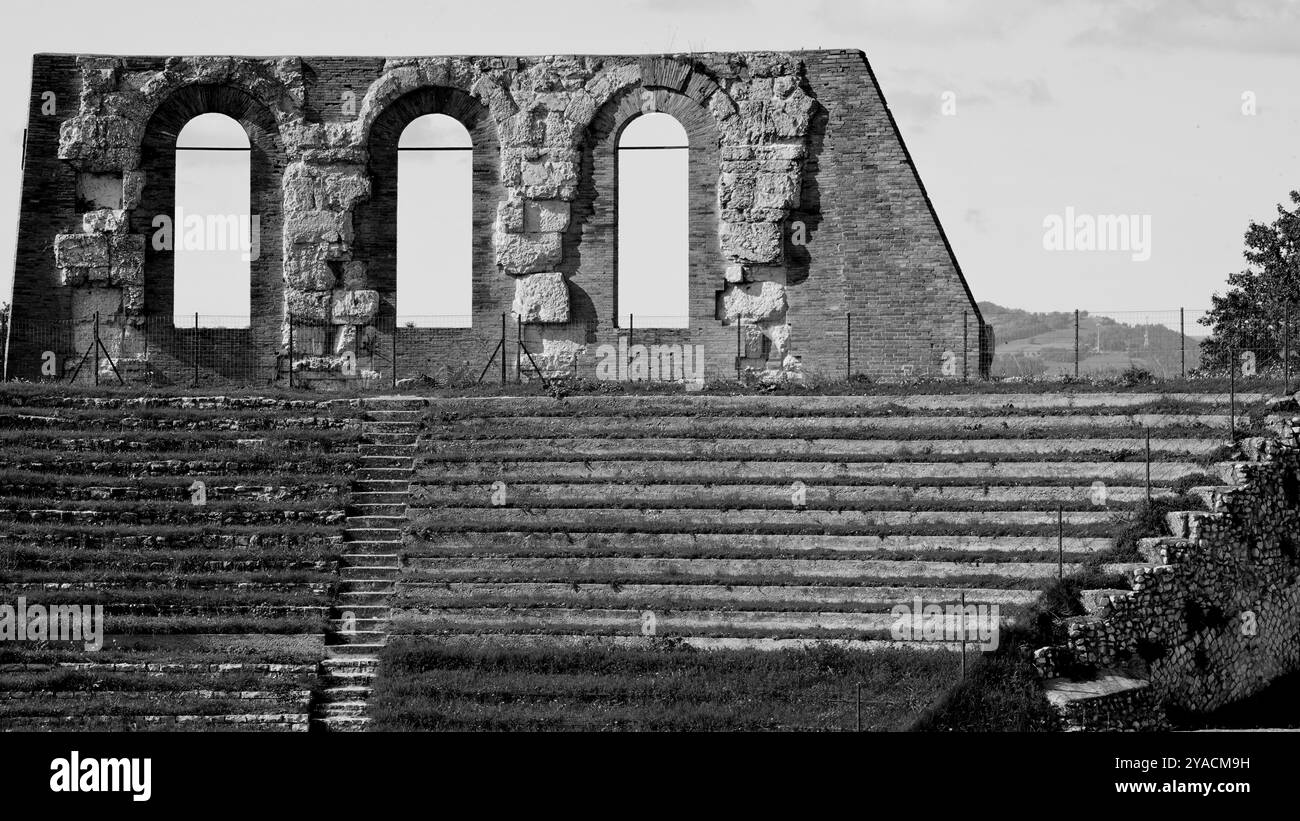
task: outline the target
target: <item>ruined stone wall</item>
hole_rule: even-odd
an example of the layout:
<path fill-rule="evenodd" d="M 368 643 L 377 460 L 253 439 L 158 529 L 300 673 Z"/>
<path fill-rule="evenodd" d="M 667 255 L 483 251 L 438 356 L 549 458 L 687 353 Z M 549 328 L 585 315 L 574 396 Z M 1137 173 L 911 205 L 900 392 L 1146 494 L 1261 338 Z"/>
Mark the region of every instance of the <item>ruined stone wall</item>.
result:
<path fill-rule="evenodd" d="M 1080 617 L 1070 624 L 1067 645 L 1038 650 L 1035 661 L 1044 676 L 1117 675 L 1145 686 L 1069 703 L 1067 715 L 1076 725 L 1094 729 L 1154 729 L 1164 726 L 1169 713 L 1202 714 L 1257 693 L 1276 677 L 1300 670 L 1300 448 L 1277 438 L 1247 440 L 1248 462 L 1235 463 L 1236 484 L 1211 491 L 1212 512 L 1172 514 L 1185 531 L 1177 538 L 1149 540 L 1145 546 L 1159 564 L 1136 573 L 1132 593 L 1114 598 L 1101 616 Z"/>
<path fill-rule="evenodd" d="M 637 343 L 702 344 L 709 378 L 734 372 L 738 344 L 750 365 L 788 374 L 845 375 L 846 313 L 854 314 L 853 371 L 883 377 L 939 371 L 938 356 L 949 349 L 978 367 L 982 322 L 875 81 L 860 51 L 630 56 L 363 58 L 126 57 L 39 55 L 35 58 L 13 305 L 15 319 L 85 322 L 94 311 L 119 328 L 116 355 L 160 354 L 145 318 L 170 311 L 171 254 L 148 241 L 154 216 L 171 212 L 175 135 L 188 117 L 215 110 L 243 123 L 252 145 L 254 211 L 261 216 L 262 256 L 253 269 L 252 322 L 246 344 L 274 375 L 283 367 L 292 322 L 295 353 L 326 362 L 366 341 L 387 352 L 396 340 L 404 372 L 435 372 L 478 340 L 497 337 L 502 312 L 526 320 L 529 346 L 549 373 L 587 373 L 601 344 L 614 344 L 626 330 L 615 328 L 616 142 L 621 127 L 646 110 L 666 111 L 684 123 L 690 138 L 690 329 L 635 332 Z M 394 330 L 396 137 L 410 120 L 425 113 L 446 113 L 465 124 L 474 141 L 474 329 Z M 9 376 L 32 376 L 39 360 L 28 339 L 13 338 Z M 86 333 L 79 332 L 67 357 L 80 351 Z"/>

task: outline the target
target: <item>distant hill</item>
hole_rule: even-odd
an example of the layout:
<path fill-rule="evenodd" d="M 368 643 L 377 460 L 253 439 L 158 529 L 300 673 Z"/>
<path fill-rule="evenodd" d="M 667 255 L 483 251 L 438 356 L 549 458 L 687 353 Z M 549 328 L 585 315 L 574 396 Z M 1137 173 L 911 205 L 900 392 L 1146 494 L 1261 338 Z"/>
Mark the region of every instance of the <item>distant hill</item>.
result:
<path fill-rule="evenodd" d="M 1143 315 L 1135 313 L 1133 320 L 1118 321 L 1113 318 L 1080 312 L 1079 321 L 1079 370 L 1081 375 L 1113 375 L 1134 366 L 1144 368 L 1161 377 L 1179 376 L 1182 368 L 1181 348 L 1186 347 L 1186 367 L 1189 372 L 1199 365 L 1199 349 L 1202 336 L 1193 336 L 1190 332 L 1205 330 L 1188 320 L 1188 335 L 1184 343 L 1176 326 L 1177 313 Z M 996 347 L 991 372 L 994 377 L 1073 374 L 1075 357 L 1075 317 L 1073 312 L 1053 312 L 1039 313 L 1004 307 L 990 302 L 979 302 L 979 307 L 985 321 L 994 327 Z M 1172 328 L 1160 323 L 1162 319 L 1176 325 Z"/>

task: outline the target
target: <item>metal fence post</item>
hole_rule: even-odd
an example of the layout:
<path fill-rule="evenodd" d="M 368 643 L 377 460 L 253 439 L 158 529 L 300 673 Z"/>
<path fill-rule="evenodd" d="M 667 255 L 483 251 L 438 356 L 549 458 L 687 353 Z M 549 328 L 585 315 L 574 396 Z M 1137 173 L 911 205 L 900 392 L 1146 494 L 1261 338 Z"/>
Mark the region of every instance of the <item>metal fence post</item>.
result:
<path fill-rule="evenodd" d="M 200 351 L 199 328 L 199 315 L 196 311 L 194 321 L 194 375 L 193 377 L 194 387 L 197 387 L 199 383 L 199 355 Z"/>
<path fill-rule="evenodd" d="M 501 333 L 500 350 L 501 354 L 500 373 L 500 384 L 505 386 L 507 378 L 506 346 L 507 332 L 507 321 L 506 312 L 501 313 Z"/>
<path fill-rule="evenodd" d="M 736 353 L 735 357 L 736 377 L 739 382 L 741 375 L 742 341 L 742 332 L 743 318 L 737 315 L 736 322 Z"/>
<path fill-rule="evenodd" d="M 1075 308 L 1075 324 L 1074 357 L 1074 375 L 1076 379 L 1079 377 L 1080 348 L 1080 311 Z"/>
<path fill-rule="evenodd" d="M 1063 505 L 1058 502 L 1058 581 L 1063 579 Z"/>
<path fill-rule="evenodd" d="M 1186 379 L 1186 345 L 1185 322 L 1185 309 L 1180 307 L 1179 311 L 1180 315 L 1180 346 L 1181 368 L 1181 378 Z"/>
<path fill-rule="evenodd" d="M 1237 356 L 1235 346 L 1230 348 L 1229 372 L 1230 380 L 1230 442 L 1235 444 L 1235 379 Z"/>
<path fill-rule="evenodd" d="M 1289 313 L 1289 305 L 1284 307 L 1283 340 L 1284 385 L 1284 393 L 1289 393 L 1289 332 L 1290 328 Z"/>
<path fill-rule="evenodd" d="M 846 312 L 846 381 L 852 380 L 852 329 L 851 312 Z"/>
<path fill-rule="evenodd" d="M 1152 497 L 1151 474 L 1151 435 L 1149 424 L 1146 428 L 1145 454 L 1146 498 L 1148 506 L 1151 504 Z"/>
<path fill-rule="evenodd" d="M 295 354 L 294 349 L 294 323 L 292 313 L 288 318 L 288 386 L 292 390 L 294 378 L 293 370 Z"/>
<path fill-rule="evenodd" d="M 521 354 L 523 346 L 522 333 L 522 316 L 516 313 L 517 334 L 516 357 L 516 384 L 521 384 Z"/>
<path fill-rule="evenodd" d="M 398 330 L 398 323 L 395 316 L 391 336 L 391 359 L 392 381 L 392 387 L 396 390 L 398 379 L 398 342 L 397 338 Z"/>
<path fill-rule="evenodd" d="M 95 387 L 99 385 L 100 355 L 99 354 L 100 347 L 99 334 L 99 313 L 97 310 L 94 314 L 93 339 L 92 346 L 94 350 L 94 381 Z"/>
<path fill-rule="evenodd" d="M 969 312 L 964 310 L 963 315 L 963 382 L 968 381 L 969 328 L 968 320 L 969 318 Z"/>

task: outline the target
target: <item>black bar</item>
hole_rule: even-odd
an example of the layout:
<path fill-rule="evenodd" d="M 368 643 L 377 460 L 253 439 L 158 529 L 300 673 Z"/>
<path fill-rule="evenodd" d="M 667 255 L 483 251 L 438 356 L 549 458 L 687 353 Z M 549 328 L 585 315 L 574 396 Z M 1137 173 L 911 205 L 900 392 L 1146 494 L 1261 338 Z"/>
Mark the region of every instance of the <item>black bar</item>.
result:
<path fill-rule="evenodd" d="M 100 347 L 99 340 L 99 311 L 94 312 L 94 325 L 93 332 L 94 336 L 92 344 L 94 351 L 94 382 L 95 386 L 99 386 L 99 374 L 100 362 L 99 351 Z"/>
<path fill-rule="evenodd" d="M 392 387 L 396 390 L 398 378 L 398 346 L 397 341 L 398 323 L 395 315 L 394 322 L 391 334 L 391 355 Z"/>
<path fill-rule="evenodd" d="M 507 378 L 507 365 L 505 356 L 507 333 L 507 320 L 506 313 L 501 313 L 501 337 L 500 346 L 501 352 L 500 375 L 500 384 L 505 386 Z"/>

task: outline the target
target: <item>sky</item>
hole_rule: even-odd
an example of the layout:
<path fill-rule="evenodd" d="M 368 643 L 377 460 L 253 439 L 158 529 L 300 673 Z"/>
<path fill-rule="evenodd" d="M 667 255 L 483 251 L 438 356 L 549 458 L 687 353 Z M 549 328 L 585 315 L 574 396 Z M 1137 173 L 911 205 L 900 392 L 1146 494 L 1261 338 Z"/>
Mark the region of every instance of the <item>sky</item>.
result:
<path fill-rule="evenodd" d="M 997 0 L 714 2 L 703 0 L 408 2 L 315 0 L 311 3 L 233 0 L 185 3 L 134 0 L 131 13 L 105 13 L 102 2 L 64 0 L 59 5 L 6 1 L 0 12 L 0 62 L 10 82 L 0 88 L 0 201 L 0 250 L 13 260 L 31 54 L 39 51 L 132 54 L 337 54 L 376 55 L 614 53 L 853 48 L 865 50 L 976 299 L 1033 310 L 1146 311 L 1206 308 L 1230 272 L 1243 268 L 1242 238 L 1250 220 L 1270 221 L 1291 189 L 1300 188 L 1300 96 L 1291 87 L 1300 67 L 1300 4 L 1281 0 Z M 1114 250 L 1080 232 L 1097 219 L 1135 230 Z M 0 268 L 0 294 L 8 293 L 12 265 Z"/>

